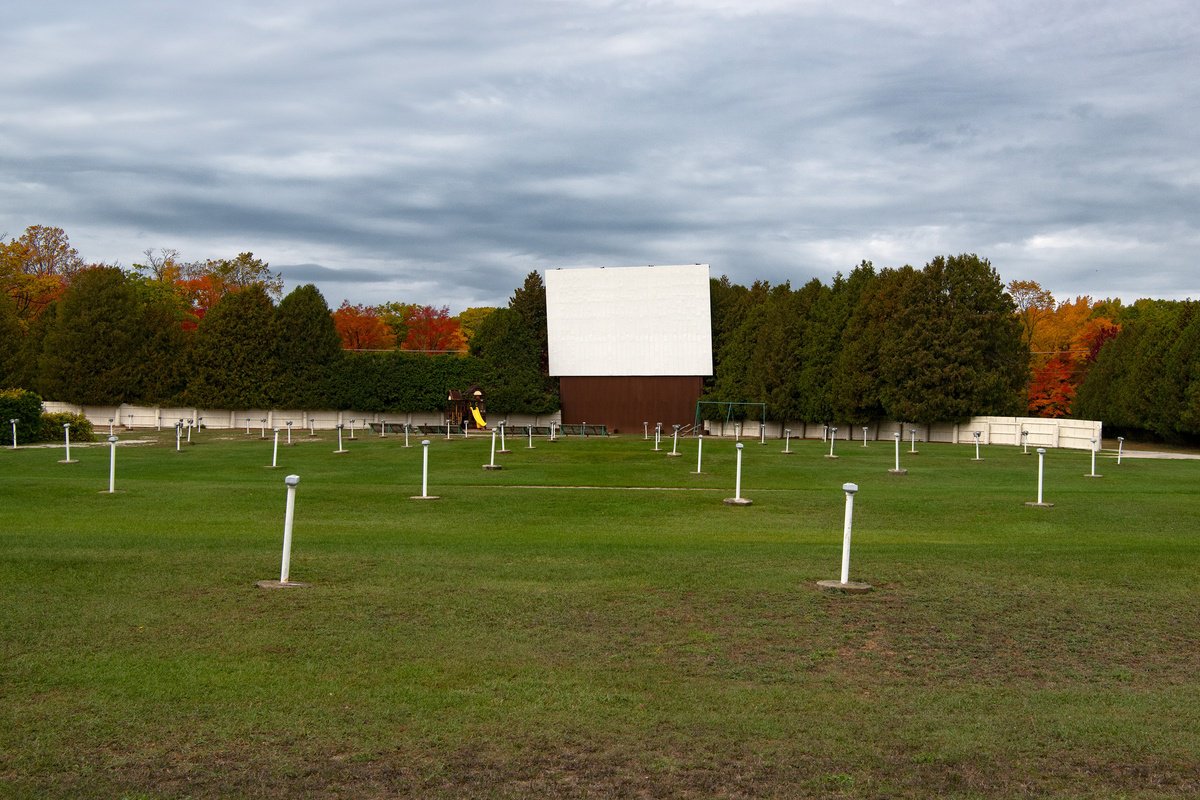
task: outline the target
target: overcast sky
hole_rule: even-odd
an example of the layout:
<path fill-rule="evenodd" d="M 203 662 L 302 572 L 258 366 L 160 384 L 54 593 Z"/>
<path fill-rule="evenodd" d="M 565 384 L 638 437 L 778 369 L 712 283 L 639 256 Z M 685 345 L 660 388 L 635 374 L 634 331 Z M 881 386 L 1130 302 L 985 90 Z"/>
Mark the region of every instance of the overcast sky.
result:
<path fill-rule="evenodd" d="M 0 230 L 12 239 L 33 223 L 62 227 L 86 260 L 133 265 L 146 249 L 175 248 L 189 261 L 251 251 L 283 273 L 289 287 L 314 281 L 331 304 L 394 300 L 464 308 L 503 304 L 529 271 L 563 266 L 707 263 L 736 282 L 829 279 L 866 259 L 878 266 L 922 265 L 938 254 L 973 252 L 990 259 L 1004 280 L 1035 279 L 1057 296 L 1200 298 L 1200 5 L 1193 0 L 1128 2 L 1010 1 L 556 0 L 379 0 L 183 3 L 124 0 L 56 2 L 9 4 L 0 29 Z"/>

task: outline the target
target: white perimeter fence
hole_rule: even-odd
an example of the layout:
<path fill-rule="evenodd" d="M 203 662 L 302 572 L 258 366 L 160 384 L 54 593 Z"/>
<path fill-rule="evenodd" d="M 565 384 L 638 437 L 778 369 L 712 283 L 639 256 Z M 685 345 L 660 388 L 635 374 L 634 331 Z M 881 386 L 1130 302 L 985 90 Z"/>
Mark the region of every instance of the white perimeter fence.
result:
<path fill-rule="evenodd" d="M 246 429 L 283 427 L 291 420 L 294 429 L 333 430 L 338 425 L 366 427 L 372 424 L 445 426 L 445 417 L 437 412 L 388 414 L 363 412 L 254 409 L 231 410 L 126 405 L 114 406 L 84 406 L 48 401 L 43 404 L 47 412 L 82 413 L 99 432 L 110 423 L 128 430 L 171 427 L 181 420 L 193 420 L 211 429 Z M 900 432 L 905 442 L 915 434 L 916 441 L 973 444 L 975 432 L 980 432 L 980 444 L 1081 449 L 1092 449 L 1092 438 L 1099 443 L 1102 437 L 1102 422 L 1088 420 L 981 416 L 959 424 L 916 425 L 909 423 L 884 422 L 867 426 L 867 441 L 892 441 L 896 432 Z M 729 422 L 706 420 L 703 427 L 710 435 L 754 439 L 764 435 L 768 438 L 783 438 L 785 428 L 796 438 L 827 439 L 830 429 L 821 424 L 768 422 L 762 432 L 757 421 Z M 510 430 L 517 431 L 528 425 L 540 427 L 561 422 L 561 413 L 547 415 L 488 415 L 489 424 L 504 422 Z M 837 425 L 838 440 L 863 441 L 863 426 Z"/>
<path fill-rule="evenodd" d="M 386 423 L 390 432 L 396 426 L 445 426 L 445 416 L 436 412 L 422 413 L 373 413 L 349 411 L 327 411 L 255 409 L 226 410 L 178 407 L 139 406 L 124 404 L 117 406 L 82 406 L 61 402 L 47 401 L 42 404 L 47 413 L 64 412 L 82 414 L 90 421 L 97 432 L 106 429 L 109 424 L 129 430 L 172 428 L 177 422 L 190 420 L 209 429 L 252 429 L 284 427 L 291 421 L 293 429 L 333 430 L 341 423 L 348 429 L 353 425 L 360 429 L 376 424 Z M 559 414 L 549 415 L 487 415 L 488 424 L 504 422 L 509 430 L 518 430 L 528 425 L 543 426 L 560 422 Z"/>
<path fill-rule="evenodd" d="M 895 432 L 900 432 L 904 441 L 909 442 L 914 432 L 917 442 L 934 442 L 974 444 L 974 434 L 979 431 L 981 444 L 1080 449 L 1091 450 L 1093 438 L 1098 445 L 1102 438 L 1102 422 L 1063 418 L 1056 419 L 1021 417 L 979 416 L 964 423 L 923 425 L 908 423 L 886 422 L 868 425 L 865 434 L 867 441 L 893 441 Z M 831 428 L 821 424 L 767 422 L 764 435 L 768 438 L 782 438 L 786 429 L 790 429 L 792 437 L 827 440 Z M 704 427 L 712 436 L 739 436 L 744 439 L 756 439 L 763 435 L 758 421 L 747 421 L 743 423 L 705 420 Z M 836 439 L 863 442 L 864 426 L 840 424 L 836 426 Z"/>

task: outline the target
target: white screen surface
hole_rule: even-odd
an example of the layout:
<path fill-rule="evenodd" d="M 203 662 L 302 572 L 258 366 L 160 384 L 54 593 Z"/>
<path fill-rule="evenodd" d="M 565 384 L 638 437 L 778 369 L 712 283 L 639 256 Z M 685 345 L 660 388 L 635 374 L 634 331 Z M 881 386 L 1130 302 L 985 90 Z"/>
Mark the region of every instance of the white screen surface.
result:
<path fill-rule="evenodd" d="M 550 375 L 556 376 L 707 376 L 712 374 L 712 351 L 708 265 L 552 269 L 545 272 Z"/>

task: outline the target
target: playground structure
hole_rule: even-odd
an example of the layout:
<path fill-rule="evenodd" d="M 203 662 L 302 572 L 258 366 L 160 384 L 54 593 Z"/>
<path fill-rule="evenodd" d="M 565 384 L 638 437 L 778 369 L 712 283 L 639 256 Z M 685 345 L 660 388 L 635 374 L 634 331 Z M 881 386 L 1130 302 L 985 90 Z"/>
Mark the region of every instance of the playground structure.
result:
<path fill-rule="evenodd" d="M 451 427 L 463 428 L 467 425 L 473 425 L 475 429 L 480 430 L 486 429 L 487 425 L 484 415 L 486 411 L 484 395 L 480 387 L 473 386 L 465 393 L 453 389 L 448 392 L 446 412 L 447 424 Z"/>

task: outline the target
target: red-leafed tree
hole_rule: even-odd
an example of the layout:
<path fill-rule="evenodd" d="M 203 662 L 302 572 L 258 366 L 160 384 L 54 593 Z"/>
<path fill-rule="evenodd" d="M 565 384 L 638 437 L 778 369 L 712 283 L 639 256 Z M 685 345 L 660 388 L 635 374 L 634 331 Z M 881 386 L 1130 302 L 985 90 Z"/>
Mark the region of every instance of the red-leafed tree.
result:
<path fill-rule="evenodd" d="M 1075 360 L 1069 352 L 1056 355 L 1035 371 L 1030 382 L 1028 392 L 1028 408 L 1031 413 L 1040 417 L 1055 418 L 1068 416 L 1077 388 L 1075 379 L 1076 367 Z"/>
<path fill-rule="evenodd" d="M 375 308 L 363 305 L 352 305 L 345 300 L 333 314 L 333 319 L 344 349 L 355 350 L 393 350 L 396 344 L 394 334 Z"/>
<path fill-rule="evenodd" d="M 435 308 L 431 306 L 410 306 L 405 321 L 407 334 L 401 346 L 402 350 L 446 352 L 466 352 L 466 342 L 457 319 L 450 315 L 448 307 Z"/>

